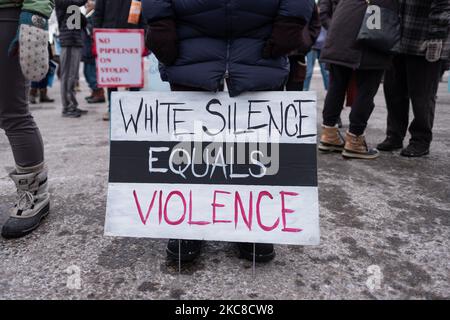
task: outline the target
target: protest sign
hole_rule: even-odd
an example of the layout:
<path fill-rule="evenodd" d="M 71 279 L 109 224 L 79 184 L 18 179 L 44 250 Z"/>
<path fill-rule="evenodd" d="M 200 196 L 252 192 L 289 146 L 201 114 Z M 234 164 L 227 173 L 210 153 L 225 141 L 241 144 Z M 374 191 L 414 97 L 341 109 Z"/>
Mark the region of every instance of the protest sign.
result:
<path fill-rule="evenodd" d="M 95 44 L 98 87 L 110 87 L 114 88 L 123 87 L 137 87 L 142 88 L 144 85 L 144 62 L 142 57 L 144 50 L 144 31 L 139 29 L 94 29 L 94 38 Z"/>
<path fill-rule="evenodd" d="M 112 96 L 110 170 L 105 235 L 115 236 L 188 239 L 307 245 L 319 244 L 319 218 L 316 145 L 316 98 L 313 92 L 266 92 L 245 94 L 231 99 L 226 93 L 169 92 L 118 92 Z"/>

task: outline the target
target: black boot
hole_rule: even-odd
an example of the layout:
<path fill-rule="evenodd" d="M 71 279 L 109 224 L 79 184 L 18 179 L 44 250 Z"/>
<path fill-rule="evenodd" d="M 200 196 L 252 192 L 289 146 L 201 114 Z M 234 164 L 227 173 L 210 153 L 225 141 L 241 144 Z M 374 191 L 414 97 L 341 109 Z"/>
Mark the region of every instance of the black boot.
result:
<path fill-rule="evenodd" d="M 78 109 L 71 107 L 73 108 L 67 108 L 63 110 L 62 115 L 63 117 L 72 118 L 77 118 L 81 117 L 81 114 L 78 110 Z"/>
<path fill-rule="evenodd" d="M 94 94 L 94 91 L 91 91 L 91 95 L 90 96 L 86 96 L 84 99 L 87 101 L 88 101 L 93 98 Z"/>
<path fill-rule="evenodd" d="M 410 143 L 406 148 L 401 151 L 400 155 L 406 157 L 421 157 L 429 154 L 429 146 L 416 144 L 414 143 Z"/>
<path fill-rule="evenodd" d="M 50 99 L 52 98 L 48 97 L 47 93 L 47 89 L 45 87 L 44 89 L 40 89 L 40 102 L 43 103 L 53 103 L 54 101 L 54 99 Z"/>
<path fill-rule="evenodd" d="M 191 262 L 195 260 L 199 256 L 201 251 L 202 241 L 196 240 L 183 240 L 171 239 L 168 243 L 166 251 L 169 259 L 176 261 L 187 262 Z"/>
<path fill-rule="evenodd" d="M 88 112 L 88 111 L 84 109 L 80 109 L 77 107 L 76 106 L 76 111 L 80 113 L 82 115 L 89 113 Z"/>
<path fill-rule="evenodd" d="M 379 151 L 394 151 L 403 148 L 403 144 L 401 140 L 393 138 L 394 137 L 388 136 L 387 136 L 385 140 L 376 146 Z"/>
<path fill-rule="evenodd" d="M 275 258 L 275 252 L 273 244 L 262 244 L 258 243 L 254 245 L 253 243 L 238 243 L 238 247 L 240 252 L 240 257 L 245 259 L 251 261 L 255 258 L 255 262 L 269 262 Z M 253 254 L 255 250 L 255 255 Z"/>

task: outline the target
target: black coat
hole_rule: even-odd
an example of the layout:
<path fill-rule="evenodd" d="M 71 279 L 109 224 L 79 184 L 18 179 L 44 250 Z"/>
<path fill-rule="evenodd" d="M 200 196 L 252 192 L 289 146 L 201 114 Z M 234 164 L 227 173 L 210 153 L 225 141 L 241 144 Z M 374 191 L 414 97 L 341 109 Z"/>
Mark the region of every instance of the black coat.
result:
<path fill-rule="evenodd" d="M 86 24 L 86 20 L 84 15 L 80 13 L 81 23 L 81 29 L 77 28 L 72 29 L 72 30 L 68 28 L 67 20 L 73 13 L 68 14 L 66 9 L 70 6 L 76 6 L 80 7 L 86 4 L 87 0 L 55 0 L 56 8 L 56 14 L 58 22 L 59 30 L 59 37 L 60 43 L 62 47 L 83 47 L 82 31 Z"/>
<path fill-rule="evenodd" d="M 301 33 L 305 25 L 311 18 L 314 6 L 314 0 L 143 0 L 144 18 L 151 25 L 147 45 L 164 64 L 163 73 L 171 84 L 200 88 L 209 91 L 217 91 L 226 77 L 230 95 L 235 96 L 247 91 L 265 91 L 276 90 L 283 86 L 289 74 L 289 63 L 287 54 L 299 48 L 301 43 Z"/>
<path fill-rule="evenodd" d="M 85 63 L 92 64 L 96 63 L 95 62 L 95 58 L 92 51 L 93 41 L 93 15 L 91 15 L 86 19 L 87 23 L 85 30 L 84 28 L 82 35 L 84 47 L 83 45 L 82 61 Z"/>
<path fill-rule="evenodd" d="M 339 0 L 333 14 L 326 41 L 321 54 L 321 61 L 325 63 L 340 65 L 354 69 L 385 69 L 389 67 L 391 61 L 392 55 L 378 51 L 357 43 L 356 40 L 364 18 L 368 3 L 364 0 Z M 371 0 L 372 4 L 390 8 L 398 12 L 398 0 Z"/>
<path fill-rule="evenodd" d="M 331 19 L 339 1 L 340 0 L 319 0 L 320 19 L 323 27 L 327 30 L 328 30 L 331 24 Z"/>
<path fill-rule="evenodd" d="M 144 26 L 142 16 L 138 25 L 130 24 L 128 22 L 129 13 L 131 5 L 132 0 L 97 0 L 95 5 L 94 22 L 94 28 L 108 28 L 131 29 L 144 29 Z"/>

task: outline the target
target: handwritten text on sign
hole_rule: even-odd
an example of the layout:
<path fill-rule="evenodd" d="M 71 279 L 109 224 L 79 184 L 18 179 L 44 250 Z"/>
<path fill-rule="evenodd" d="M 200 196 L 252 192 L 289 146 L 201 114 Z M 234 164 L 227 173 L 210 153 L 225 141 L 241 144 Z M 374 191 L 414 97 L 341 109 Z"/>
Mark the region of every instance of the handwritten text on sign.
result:
<path fill-rule="evenodd" d="M 316 99 L 313 93 L 305 92 L 301 93 L 275 92 L 246 94 L 232 99 L 226 93 L 216 94 L 187 92 L 157 93 L 129 93 L 113 93 L 111 124 L 111 154 L 106 226 L 105 231 L 107 235 L 138 237 L 196 239 L 227 241 L 293 244 L 319 244 L 319 226 L 316 149 Z"/>
<path fill-rule="evenodd" d="M 94 35 L 97 57 L 96 61 L 97 67 L 97 80 L 100 87 L 144 87 L 143 61 L 142 55 L 144 50 L 143 30 L 115 29 L 94 29 Z"/>

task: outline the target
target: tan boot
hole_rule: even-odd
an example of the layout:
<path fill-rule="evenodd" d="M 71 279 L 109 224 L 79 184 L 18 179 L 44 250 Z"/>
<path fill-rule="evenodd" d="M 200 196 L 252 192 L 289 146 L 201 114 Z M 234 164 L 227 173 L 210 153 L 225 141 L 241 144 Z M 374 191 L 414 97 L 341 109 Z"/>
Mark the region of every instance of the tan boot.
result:
<path fill-rule="evenodd" d="M 379 151 L 376 149 L 369 149 L 366 142 L 364 135 L 357 136 L 348 132 L 347 131 L 345 142 L 346 140 L 344 150 L 342 154 L 345 158 L 366 159 L 376 159 L 379 155 Z"/>
<path fill-rule="evenodd" d="M 340 152 L 344 150 L 344 144 L 345 144 L 344 140 L 337 127 L 334 127 L 322 126 L 322 133 L 319 148 L 320 151 L 329 152 Z"/>
<path fill-rule="evenodd" d="M 104 90 L 105 89 L 102 88 L 94 90 L 92 96 L 86 101 L 90 104 L 99 103 L 105 103 L 106 101 L 105 97 Z"/>

